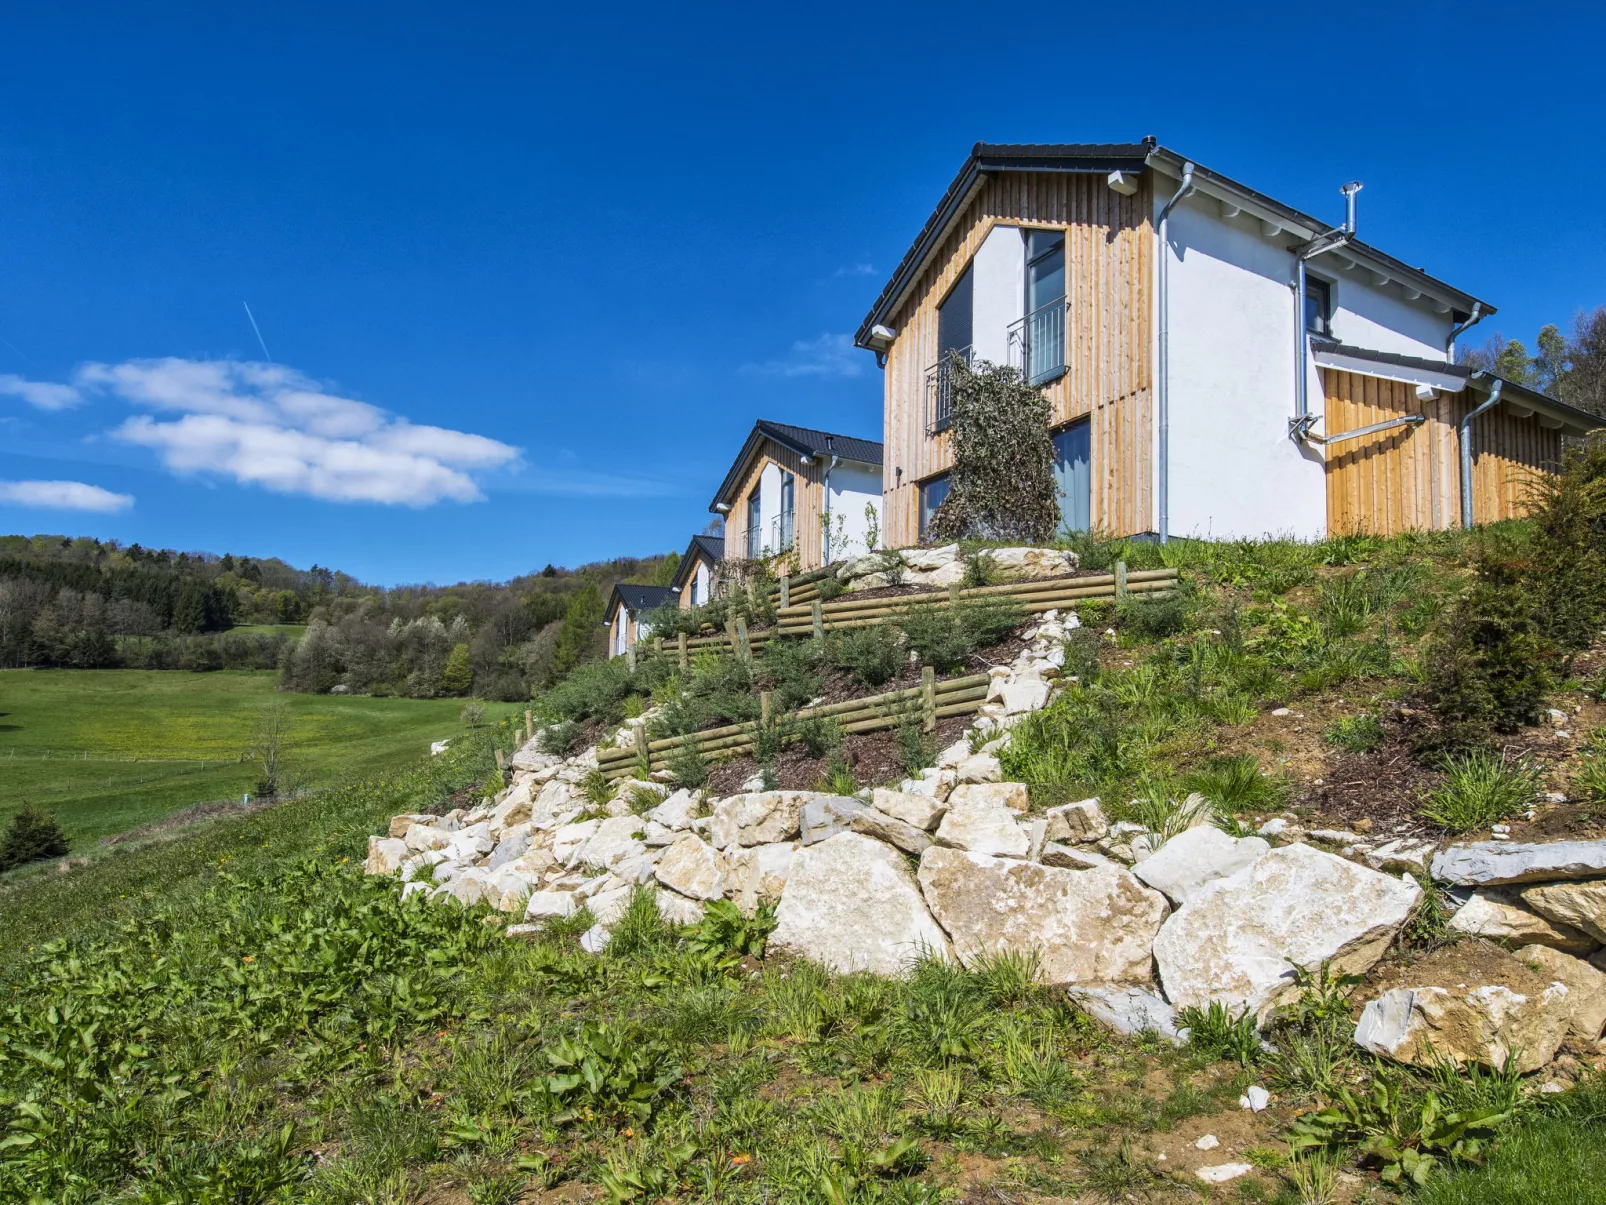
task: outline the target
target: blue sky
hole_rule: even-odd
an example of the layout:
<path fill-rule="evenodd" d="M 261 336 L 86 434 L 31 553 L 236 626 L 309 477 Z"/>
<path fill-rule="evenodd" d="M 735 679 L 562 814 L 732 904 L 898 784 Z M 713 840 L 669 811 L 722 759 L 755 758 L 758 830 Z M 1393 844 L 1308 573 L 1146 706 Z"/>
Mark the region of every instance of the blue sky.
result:
<path fill-rule="evenodd" d="M 11 5 L 0 19 L 0 389 L 0 532 L 51 531 L 330 565 L 380 583 L 502 578 L 543 566 L 679 548 L 708 521 L 707 502 L 755 417 L 878 437 L 881 381 L 870 354 L 849 348 L 851 333 L 974 141 L 1128 141 L 1147 135 L 1295 206 L 1341 219 L 1340 182 L 1360 178 L 1363 238 L 1500 306 L 1484 328 L 1522 337 L 1606 300 L 1606 156 L 1595 91 L 1603 18 L 1582 8 L 1551 7 L 1540 23 L 1505 5 L 1351 5 L 1311 14 L 1302 33 L 1287 6 L 1072 6 L 1019 14 L 971 6 L 349 5 Z M 269 367 L 241 303 L 249 303 L 272 359 Z"/>

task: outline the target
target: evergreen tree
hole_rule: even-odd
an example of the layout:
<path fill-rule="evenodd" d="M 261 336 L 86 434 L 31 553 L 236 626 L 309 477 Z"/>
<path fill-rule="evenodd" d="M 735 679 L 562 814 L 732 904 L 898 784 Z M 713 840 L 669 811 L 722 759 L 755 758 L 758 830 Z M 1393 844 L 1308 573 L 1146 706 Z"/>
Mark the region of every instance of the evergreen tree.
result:
<path fill-rule="evenodd" d="M 25 801 L 0 839 L 0 871 L 33 861 L 64 856 L 69 852 L 68 840 L 53 816 Z"/>
<path fill-rule="evenodd" d="M 473 684 L 473 675 L 469 655 L 469 645 L 465 643 L 457 643 L 451 650 L 441 678 L 442 688 L 445 694 L 456 696 L 468 694 Z"/>
<path fill-rule="evenodd" d="M 553 660 L 553 674 L 559 677 L 587 658 L 599 636 L 604 610 L 601 595 L 595 583 L 589 580 L 571 601 L 564 614 Z"/>

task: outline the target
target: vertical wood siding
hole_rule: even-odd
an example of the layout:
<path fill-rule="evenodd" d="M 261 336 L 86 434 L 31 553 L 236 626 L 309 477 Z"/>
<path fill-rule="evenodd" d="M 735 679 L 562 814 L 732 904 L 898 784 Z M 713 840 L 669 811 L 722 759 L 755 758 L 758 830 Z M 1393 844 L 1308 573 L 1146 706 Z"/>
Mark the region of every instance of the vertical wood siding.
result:
<path fill-rule="evenodd" d="M 937 359 L 937 307 L 995 225 L 1062 227 L 1066 230 L 1067 373 L 1046 387 L 1056 427 L 1091 414 L 1092 489 L 1091 522 L 1095 529 L 1121 535 L 1152 529 L 1152 290 L 1154 245 L 1149 172 L 1137 194 L 1129 198 L 1111 190 L 1100 174 L 1006 173 L 987 181 L 891 320 L 898 333 L 885 368 L 884 463 L 885 544 L 907 546 L 918 540 L 918 482 L 952 466 L 951 440 L 945 433 L 930 439 L 925 434 L 925 374 Z"/>
<path fill-rule="evenodd" d="M 1325 404 L 1323 427 L 1331 435 L 1412 414 L 1425 414 L 1427 422 L 1338 443 L 1326 451 L 1328 534 L 1395 534 L 1405 530 L 1442 530 L 1460 524 L 1459 421 L 1480 399 L 1470 393 L 1442 394 L 1431 403 L 1419 402 L 1413 385 L 1332 369 L 1323 369 Z M 1543 429 L 1536 417 L 1517 419 L 1500 406 L 1473 422 L 1473 497 L 1475 521 L 1481 523 L 1520 516 L 1528 511 L 1530 483 L 1536 473 L 1550 469 L 1560 457 L 1560 431 Z"/>
<path fill-rule="evenodd" d="M 746 517 L 747 500 L 758 489 L 764 465 L 772 462 L 795 475 L 794 506 L 794 548 L 798 563 L 798 572 L 806 572 L 822 566 L 822 534 L 820 516 L 824 509 L 823 466 L 819 457 L 806 466 L 799 455 L 766 438 L 760 444 L 747 471 L 743 476 L 725 526 L 728 556 L 736 559 L 753 557 L 759 550 L 746 549 L 747 530 Z M 761 541 L 769 539 L 769 531 L 760 532 Z"/>

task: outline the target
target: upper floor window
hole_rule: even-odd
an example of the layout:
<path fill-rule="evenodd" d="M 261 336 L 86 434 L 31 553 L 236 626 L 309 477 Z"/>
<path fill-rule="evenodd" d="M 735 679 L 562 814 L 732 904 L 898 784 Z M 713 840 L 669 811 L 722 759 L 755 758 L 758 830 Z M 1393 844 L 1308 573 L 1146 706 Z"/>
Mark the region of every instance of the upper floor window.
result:
<path fill-rule="evenodd" d="M 790 550 L 793 544 L 795 525 L 795 475 L 788 471 L 782 471 L 780 491 L 780 512 L 776 520 L 777 529 L 773 543 L 774 551 L 781 552 Z"/>
<path fill-rule="evenodd" d="M 746 530 L 746 555 L 749 559 L 758 558 L 762 545 L 761 514 L 761 501 L 760 490 L 756 489 L 747 501 Z"/>
<path fill-rule="evenodd" d="M 1330 336 L 1331 300 L 1330 284 L 1326 281 L 1308 276 L 1306 282 L 1305 313 L 1305 326 L 1307 331 L 1325 336 Z"/>
<path fill-rule="evenodd" d="M 1062 230 L 1030 230 L 1027 235 L 1026 310 L 1030 313 L 1064 298 L 1065 291 L 1065 236 Z"/>
<path fill-rule="evenodd" d="M 1065 369 L 1066 343 L 1065 276 L 1065 236 L 1063 230 L 1029 230 L 1026 235 L 1025 317 L 1010 330 L 1011 362 L 1020 368 L 1027 383 L 1035 385 L 1044 383 L 1060 375 Z"/>

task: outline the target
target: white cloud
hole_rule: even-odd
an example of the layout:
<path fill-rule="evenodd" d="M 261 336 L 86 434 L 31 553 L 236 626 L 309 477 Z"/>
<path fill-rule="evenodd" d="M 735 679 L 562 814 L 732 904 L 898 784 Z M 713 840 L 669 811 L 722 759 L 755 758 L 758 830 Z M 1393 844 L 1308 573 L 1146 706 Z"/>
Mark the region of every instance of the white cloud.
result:
<path fill-rule="evenodd" d="M 484 497 L 471 473 L 513 464 L 520 450 L 484 436 L 411 422 L 373 405 L 328 393 L 314 381 L 289 367 L 250 361 L 194 361 L 171 357 L 82 366 L 74 379 L 80 388 L 107 392 L 135 404 L 181 416 L 171 419 L 140 415 L 128 419 L 112 433 L 119 439 L 155 450 L 166 467 L 178 473 L 215 474 L 282 493 L 304 494 L 324 500 L 426 506 L 445 499 L 468 502 Z"/>
<path fill-rule="evenodd" d="M 73 386 L 55 383 L 30 381 L 13 374 L 0 374 L 0 395 L 17 397 L 38 409 L 55 411 L 70 408 L 82 401 L 81 392 Z"/>
<path fill-rule="evenodd" d="M 869 276 L 877 275 L 876 270 L 872 264 L 865 262 L 859 262 L 853 264 L 840 267 L 833 273 L 833 278 Z"/>
<path fill-rule="evenodd" d="M 785 377 L 853 378 L 863 374 L 863 358 L 868 354 L 854 347 L 852 337 L 846 334 L 823 333 L 815 339 L 795 341 L 787 356 L 757 364 L 744 365 L 742 371 L 762 375 Z"/>
<path fill-rule="evenodd" d="M 134 499 L 131 495 L 118 494 L 90 484 L 70 481 L 0 481 L 0 503 L 37 508 L 113 513 L 133 506 Z"/>

